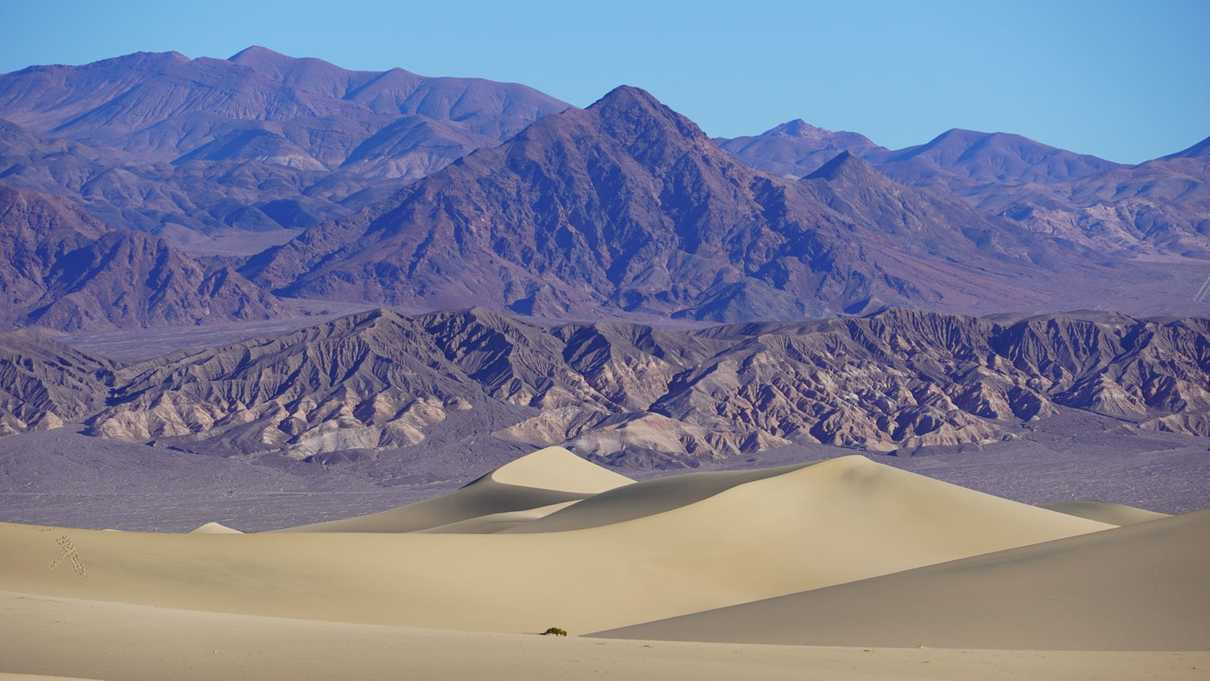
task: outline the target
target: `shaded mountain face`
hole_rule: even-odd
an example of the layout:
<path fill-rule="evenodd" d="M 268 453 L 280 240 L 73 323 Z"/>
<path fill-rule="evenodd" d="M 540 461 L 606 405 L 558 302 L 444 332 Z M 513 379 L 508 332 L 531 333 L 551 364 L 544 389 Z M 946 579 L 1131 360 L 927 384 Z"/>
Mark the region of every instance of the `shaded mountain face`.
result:
<path fill-rule="evenodd" d="M 113 225 L 157 232 L 171 226 L 207 233 L 233 228 L 258 230 L 303 228 L 327 219 L 344 216 L 479 147 L 500 143 L 538 118 L 565 109 L 568 105 L 522 85 L 463 78 L 428 78 L 397 69 L 381 72 L 348 71 L 316 59 L 297 59 L 252 46 L 227 60 L 185 57 L 176 53 L 140 53 L 80 66 L 37 66 L 0 76 L 0 175 L 8 184 L 81 199 L 87 209 Z"/>
<path fill-rule="evenodd" d="M 1026 254 L 1032 251 L 1040 255 L 1045 249 L 1018 234 L 1009 226 L 972 208 L 964 202 L 946 194 L 939 194 L 899 184 L 881 174 L 860 158 L 844 151 L 798 182 L 798 187 L 814 196 L 817 200 L 863 224 L 878 225 L 881 230 L 907 239 L 920 238 L 936 242 L 949 238 L 964 238 L 982 247 L 984 251 L 1010 255 L 1014 253 Z"/>
<path fill-rule="evenodd" d="M 787 444 L 821 443 L 879 451 L 911 451 L 921 446 L 992 442 L 1014 437 L 1023 425 L 1071 407 L 1119 419 L 1122 428 L 1210 435 L 1208 379 L 1210 322 L 1194 319 L 1151 321 L 1100 313 L 1057 315 L 1005 321 L 891 309 L 871 316 L 815 322 L 749 324 L 680 331 L 618 322 L 544 326 L 479 309 L 404 317 L 382 310 L 351 316 L 296 332 L 138 364 L 116 372 L 109 403 L 88 420 L 91 435 L 155 442 L 202 451 L 272 453 L 296 458 L 335 457 L 348 450 L 407 447 L 457 436 L 472 421 L 502 440 L 533 445 L 562 444 L 606 462 L 642 466 L 691 465 L 695 459 L 720 459 Z"/>
<path fill-rule="evenodd" d="M 79 421 L 103 407 L 115 366 L 107 360 L 81 353 L 57 342 L 44 334 L 28 331 L 0 333 L 0 436 L 31 430 L 46 430 L 60 427 L 66 422 Z"/>
<path fill-rule="evenodd" d="M 924 146 L 891 153 L 873 160 L 883 172 L 903 182 L 927 186 L 938 185 L 965 198 L 985 212 L 1002 216 L 1046 237 L 1126 256 L 1169 254 L 1199 258 L 1210 256 L 1210 167 L 1197 161 L 1196 146 L 1185 152 L 1132 167 L 1052 148 L 1012 135 L 951 131 Z"/>
<path fill-rule="evenodd" d="M 894 151 L 875 146 L 866 140 L 816 132 L 800 137 L 785 133 L 790 123 L 755 137 L 724 141 L 721 146 L 755 168 L 781 174 L 806 175 L 805 169 L 822 166 L 826 150 L 845 150 L 864 159 L 883 174 L 899 182 L 937 194 L 959 197 L 987 216 L 1004 220 L 1047 239 L 1126 257 L 1161 254 L 1206 258 L 1210 253 L 1210 200 L 1207 189 L 1206 141 L 1178 153 L 1135 166 L 1124 165 L 1044 145 L 1017 135 L 952 129 L 925 144 Z"/>
<path fill-rule="evenodd" d="M 896 217 L 885 224 L 867 201 L 928 202 L 863 165 L 857 171 L 798 182 L 777 179 L 751 170 L 717 147 L 694 124 L 636 88 L 622 86 L 589 107 L 544 118 L 499 147 L 480 150 L 399 193 L 391 207 L 315 227 L 286 245 L 256 256 L 243 271 L 253 279 L 288 295 L 448 307 L 471 303 L 507 306 L 517 312 L 557 315 L 608 310 L 716 320 L 798 317 L 823 314 L 869 298 L 961 309 L 978 302 L 957 292 L 978 287 L 984 303 L 993 308 L 1044 294 L 1022 290 L 1022 272 L 1037 272 L 1042 259 L 1030 252 L 1046 246 L 1030 243 L 1006 223 L 999 223 L 995 239 L 986 238 L 993 221 L 966 210 L 932 210 L 927 220 Z M 820 187 L 831 183 L 867 185 L 867 195 L 850 192 L 845 202 Z"/>
<path fill-rule="evenodd" d="M 281 312 L 279 301 L 228 267 L 209 268 L 169 247 L 163 240 L 136 231 L 112 231 L 83 210 L 62 199 L 0 187 L 0 295 L 5 299 L 0 324 L 22 326 L 35 325 L 64 330 L 111 328 L 258 319 L 270 317 Z"/>

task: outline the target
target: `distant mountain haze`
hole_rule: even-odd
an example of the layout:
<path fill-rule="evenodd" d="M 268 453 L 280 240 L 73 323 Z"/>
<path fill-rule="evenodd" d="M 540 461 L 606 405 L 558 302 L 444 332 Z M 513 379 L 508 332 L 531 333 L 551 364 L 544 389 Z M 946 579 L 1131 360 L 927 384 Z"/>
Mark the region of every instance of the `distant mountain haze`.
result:
<path fill-rule="evenodd" d="M 1007 219 L 1026 229 L 1062 241 L 1129 256 L 1171 255 L 1204 258 L 1210 255 L 1210 191 L 1206 186 L 1210 174 L 1205 161 L 1210 141 L 1206 140 L 1183 151 L 1132 167 L 1044 145 L 1018 135 L 953 129 L 924 144 L 895 151 L 879 147 L 855 133 L 830 133 L 795 120 L 754 137 L 722 140 L 720 145 L 754 167 L 781 174 L 800 176 L 809 174 L 839 149 L 860 156 L 887 176 L 906 184 L 960 197 L 986 214 Z"/>
<path fill-rule="evenodd" d="M 716 140 L 722 148 L 758 168 L 778 175 L 797 177 L 808 175 L 841 152 L 846 151 L 860 156 L 883 149 L 864 136 L 854 132 L 835 132 L 813 126 L 801 119 L 796 119 L 775 127 L 759 135 Z"/>
<path fill-rule="evenodd" d="M 80 66 L 36 66 L 0 76 L 0 163 L 5 183 L 83 199 L 86 208 L 116 226 L 159 232 L 171 224 L 206 233 L 231 229 L 295 229 L 352 212 L 368 201 L 433 171 L 476 148 L 499 143 L 542 116 L 565 109 L 569 105 L 525 86 L 470 78 L 428 78 L 399 69 L 377 72 L 349 71 L 316 59 L 297 59 L 252 46 L 227 59 L 189 59 L 177 53 L 140 53 Z"/>

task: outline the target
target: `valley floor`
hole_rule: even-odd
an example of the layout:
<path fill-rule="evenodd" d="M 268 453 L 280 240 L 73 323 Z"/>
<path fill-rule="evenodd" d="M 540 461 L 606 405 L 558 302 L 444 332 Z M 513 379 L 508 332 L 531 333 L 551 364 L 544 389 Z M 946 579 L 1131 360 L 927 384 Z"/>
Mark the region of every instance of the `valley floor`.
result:
<path fill-rule="evenodd" d="M 258 531 L 370 513 L 448 492 L 525 452 L 519 445 L 489 439 L 467 446 L 457 441 L 443 451 L 385 452 L 366 464 L 286 464 L 232 457 L 200 455 L 80 435 L 68 429 L 0 438 L 0 522 L 23 522 L 100 529 L 185 531 L 211 519 L 243 530 Z M 927 450 L 912 458 L 869 454 L 879 462 L 1013 500 L 1036 504 L 1093 499 L 1113 501 L 1164 513 L 1188 512 L 1210 506 L 1210 440 L 1163 433 L 1120 433 L 1107 418 L 1071 411 L 1038 423 L 1018 440 L 979 447 Z M 770 449 L 752 457 L 705 465 L 700 470 L 766 467 L 814 461 L 853 453 L 831 446 Z M 669 475 L 680 471 L 623 469 L 619 471 L 639 480 Z"/>

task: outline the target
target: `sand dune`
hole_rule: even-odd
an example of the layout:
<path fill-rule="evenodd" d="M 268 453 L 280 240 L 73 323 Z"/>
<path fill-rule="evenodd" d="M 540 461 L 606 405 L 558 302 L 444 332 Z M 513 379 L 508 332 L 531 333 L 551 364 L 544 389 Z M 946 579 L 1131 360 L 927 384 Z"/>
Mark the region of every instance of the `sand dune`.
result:
<path fill-rule="evenodd" d="M 220 523 L 211 521 L 204 524 L 191 531 L 192 534 L 242 534 L 241 531 L 224 525 Z"/>
<path fill-rule="evenodd" d="M 1043 508 L 1119 526 L 1125 526 L 1170 517 L 1168 514 L 1160 513 L 1122 504 L 1096 501 L 1069 501 L 1042 505 Z"/>
<path fill-rule="evenodd" d="M 314 534 L 181 535 L 101 532 L 0 524 L 0 544 L 10 549 L 0 556 L 0 589 L 43 595 L 258 615 L 501 632 L 532 632 L 558 625 L 574 633 L 602 630 L 807 590 L 1003 549 L 1105 529 L 1103 524 L 978 493 L 851 456 L 835 459 L 735 486 L 685 506 L 622 522 L 567 532 L 482 534 L 404 533 L 386 535 L 353 532 Z"/>
<path fill-rule="evenodd" d="M 600 633 L 602 637 L 818 645 L 849 645 L 1108 650 L 1208 650 L 1210 642 L 1210 510 L 995 553 L 828 588 Z"/>
<path fill-rule="evenodd" d="M 560 447 L 548 447 L 513 461 L 474 481 L 453 493 L 374 514 L 289 528 L 289 532 L 410 532 L 432 528 L 488 515 L 536 508 L 585 498 L 633 482 L 631 479 L 589 462 Z"/>
<path fill-rule="evenodd" d="M 832 648 L 650 642 L 454 632 L 223 614 L 0 593 L 0 669 L 43 674 L 93 676 L 112 681 L 205 681 L 252 678 L 262 681 L 345 681 L 349 679 L 426 679 L 560 681 L 595 679 L 690 681 L 779 680 L 879 681 L 885 679 L 916 681 L 1089 679 L 1115 681 L 1204 679 L 1210 653 L 1115 653 Z"/>
<path fill-rule="evenodd" d="M 583 501 L 568 501 L 530 509 L 490 514 L 418 531 L 425 533 L 450 533 L 487 534 L 507 531 L 529 524 Z"/>
<path fill-rule="evenodd" d="M 691 504 L 716 495 L 736 486 L 796 471 L 805 465 L 735 471 L 719 471 L 683 474 L 644 481 L 607 491 L 534 521 L 515 526 L 511 532 L 553 532 L 592 528 L 656 514 Z"/>

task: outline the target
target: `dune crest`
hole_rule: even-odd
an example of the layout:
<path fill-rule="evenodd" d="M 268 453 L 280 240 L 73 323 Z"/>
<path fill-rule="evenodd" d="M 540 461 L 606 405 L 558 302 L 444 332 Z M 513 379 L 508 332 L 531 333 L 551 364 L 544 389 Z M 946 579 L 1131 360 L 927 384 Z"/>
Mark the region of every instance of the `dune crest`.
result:
<path fill-rule="evenodd" d="M 1101 522 L 1119 526 L 1124 526 L 1171 517 L 1170 515 L 1121 504 L 1091 500 L 1079 500 L 1040 505 L 1043 508 Z"/>
<path fill-rule="evenodd" d="M 200 526 L 189 532 L 189 534 L 243 534 L 243 532 L 214 521 L 210 521 Z"/>
<path fill-rule="evenodd" d="M 488 477 L 498 483 L 526 487 L 561 490 L 574 493 L 597 494 L 632 483 L 632 479 L 585 460 L 563 447 L 551 446 L 536 451 L 495 469 Z"/>
<path fill-rule="evenodd" d="M 450 533 L 489 534 L 509 531 L 515 528 L 527 526 L 554 513 L 583 502 L 573 500 L 530 509 L 497 513 L 474 517 L 464 520 L 419 531 L 423 533 Z"/>
<path fill-rule="evenodd" d="M 288 528 L 286 532 L 358 532 L 397 533 L 427 530 L 485 516 L 539 508 L 587 498 L 595 494 L 632 483 L 631 479 L 589 462 L 561 447 L 547 447 L 512 461 L 475 480 L 453 493 L 373 514 Z"/>
<path fill-rule="evenodd" d="M 507 532 L 555 532 L 592 528 L 649 516 L 687 506 L 741 485 L 797 471 L 809 463 L 781 467 L 734 471 L 719 471 L 697 472 L 647 480 L 603 492 L 563 509 L 525 523 L 519 523 Z"/>

